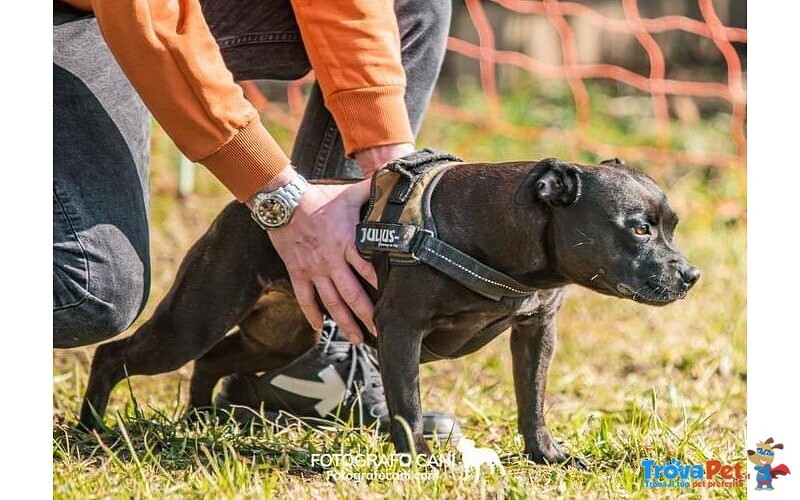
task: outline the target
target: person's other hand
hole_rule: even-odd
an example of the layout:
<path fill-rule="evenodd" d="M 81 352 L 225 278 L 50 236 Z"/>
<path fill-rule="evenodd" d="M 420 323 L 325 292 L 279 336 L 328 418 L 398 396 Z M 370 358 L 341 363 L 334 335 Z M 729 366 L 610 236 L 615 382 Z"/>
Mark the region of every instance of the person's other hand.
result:
<path fill-rule="evenodd" d="M 354 158 L 360 166 L 365 177 L 370 178 L 375 172 L 383 167 L 387 162 L 414 152 L 414 146 L 409 143 L 400 143 L 396 144 L 384 145 L 365 149 L 355 153 Z"/>
<path fill-rule="evenodd" d="M 290 222 L 286 226 L 268 231 L 270 239 L 286 265 L 298 303 L 308 321 L 316 331 L 322 328 L 323 316 L 316 299 L 317 294 L 333 320 L 342 328 L 350 343 L 359 344 L 363 341 L 362 331 L 352 314 L 355 314 L 373 335 L 376 330 L 373 320 L 373 304 L 354 273 L 353 269 L 377 289 L 377 276 L 370 262 L 362 258 L 355 248 L 355 233 L 361 206 L 367 201 L 370 191 L 370 181 L 366 180 L 354 184 L 332 185 L 312 184 L 302 196 Z"/>

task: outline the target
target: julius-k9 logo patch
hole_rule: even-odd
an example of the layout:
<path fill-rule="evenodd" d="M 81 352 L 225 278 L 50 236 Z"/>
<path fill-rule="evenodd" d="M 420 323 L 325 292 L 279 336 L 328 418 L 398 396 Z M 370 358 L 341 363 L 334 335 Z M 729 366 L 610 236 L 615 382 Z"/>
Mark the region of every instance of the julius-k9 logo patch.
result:
<path fill-rule="evenodd" d="M 384 245 L 391 246 L 399 239 L 396 229 L 391 227 L 384 228 L 372 227 L 360 227 L 360 239 L 363 244 L 368 242 L 380 246 Z"/>
<path fill-rule="evenodd" d="M 406 253 L 410 252 L 412 241 L 417 231 L 417 227 L 410 225 L 394 224 L 375 222 L 366 222 L 358 225 L 357 230 L 356 246 L 360 253 L 368 254 L 374 251 L 388 251 Z"/>

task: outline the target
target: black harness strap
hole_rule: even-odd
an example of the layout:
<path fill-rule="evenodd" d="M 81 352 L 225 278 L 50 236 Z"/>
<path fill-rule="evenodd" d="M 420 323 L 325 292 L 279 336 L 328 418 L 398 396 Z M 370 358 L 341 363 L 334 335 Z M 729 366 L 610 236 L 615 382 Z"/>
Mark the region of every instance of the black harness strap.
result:
<path fill-rule="evenodd" d="M 446 153 L 439 152 L 426 148 L 391 162 L 386 168 L 399 174 L 399 178 L 392 192 L 389 196 L 387 205 L 381 217 L 381 222 L 396 224 L 414 187 L 424 173 L 432 167 L 443 162 L 461 162 L 460 158 Z"/>
<path fill-rule="evenodd" d="M 473 291 L 488 298 L 498 301 L 505 297 L 521 298 L 532 295 L 536 290 L 518 282 L 509 276 L 484 264 L 434 236 L 430 232 L 423 231 L 416 249 L 412 253 L 416 258 L 443 273 Z"/>
<path fill-rule="evenodd" d="M 488 266 L 434 236 L 432 231 L 409 225 L 374 222 L 367 222 L 359 225 L 360 239 L 371 241 L 372 258 L 388 259 L 387 252 L 395 252 L 407 254 L 443 273 L 468 288 L 488 298 L 499 300 L 505 297 L 524 297 L 530 295 L 537 290 L 520 283 L 507 275 Z"/>
<path fill-rule="evenodd" d="M 505 297 L 518 298 L 529 296 L 537 290 L 520 283 L 509 276 L 486 265 L 436 237 L 433 219 L 426 213 L 426 227 L 398 223 L 412 190 L 423 174 L 432 167 L 442 162 L 459 162 L 459 158 L 429 150 L 423 150 L 389 164 L 386 168 L 399 174 L 399 178 L 388 198 L 386 206 L 379 221 L 368 221 L 358 224 L 357 245 L 360 252 L 369 256 L 379 275 L 379 282 L 384 282 L 389 273 L 389 252 L 409 255 L 416 261 L 422 262 L 441 272 L 467 288 L 485 297 L 498 301 Z M 443 169 L 426 189 L 423 205 L 429 203 L 430 193 L 443 173 Z"/>

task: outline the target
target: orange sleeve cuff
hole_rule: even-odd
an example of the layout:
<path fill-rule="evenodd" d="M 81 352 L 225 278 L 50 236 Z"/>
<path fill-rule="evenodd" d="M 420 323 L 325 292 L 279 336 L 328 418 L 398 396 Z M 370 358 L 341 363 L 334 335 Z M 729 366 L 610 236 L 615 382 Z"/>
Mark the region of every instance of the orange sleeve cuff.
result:
<path fill-rule="evenodd" d="M 337 92 L 327 97 L 326 105 L 331 112 L 341 133 L 346 155 L 349 156 L 361 150 L 372 147 L 403 143 L 415 143 L 404 100 L 405 85 L 364 88 Z"/>
<path fill-rule="evenodd" d="M 290 160 L 268 132 L 257 117 L 239 131 L 226 143 L 214 153 L 197 161 L 204 165 L 231 191 L 238 200 L 244 202 L 250 198 L 281 172 Z"/>

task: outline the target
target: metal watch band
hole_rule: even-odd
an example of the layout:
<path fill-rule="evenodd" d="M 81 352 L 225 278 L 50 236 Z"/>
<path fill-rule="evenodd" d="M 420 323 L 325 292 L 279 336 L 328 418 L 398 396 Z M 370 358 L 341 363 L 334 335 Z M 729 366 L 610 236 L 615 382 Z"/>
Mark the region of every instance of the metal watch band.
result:
<path fill-rule="evenodd" d="M 299 203 L 300 199 L 309 186 L 308 182 L 302 175 L 297 174 L 290 182 L 281 187 L 271 191 L 264 191 L 257 194 L 254 200 L 254 207 L 251 216 L 253 219 L 262 229 L 266 230 L 281 226 L 271 226 L 267 224 L 258 216 L 258 212 L 262 204 L 267 200 L 281 199 L 284 203 L 289 213 L 282 225 L 289 221 L 294 210 Z"/>
<path fill-rule="evenodd" d="M 274 192 L 284 197 L 294 207 L 296 207 L 303 193 L 308 189 L 309 185 L 308 181 L 301 175 L 298 173 L 294 179 Z"/>

